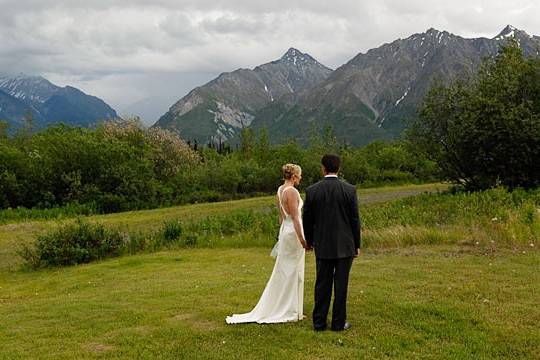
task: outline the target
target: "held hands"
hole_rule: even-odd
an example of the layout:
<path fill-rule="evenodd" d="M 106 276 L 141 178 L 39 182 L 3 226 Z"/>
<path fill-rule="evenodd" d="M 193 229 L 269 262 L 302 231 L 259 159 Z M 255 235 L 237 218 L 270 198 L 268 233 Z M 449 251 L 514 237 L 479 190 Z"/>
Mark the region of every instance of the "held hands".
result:
<path fill-rule="evenodd" d="M 306 240 L 302 238 L 301 237 L 300 242 L 303 248 L 307 251 L 311 250 L 313 248 L 309 245 L 308 245 L 306 241 L 304 241 Z"/>

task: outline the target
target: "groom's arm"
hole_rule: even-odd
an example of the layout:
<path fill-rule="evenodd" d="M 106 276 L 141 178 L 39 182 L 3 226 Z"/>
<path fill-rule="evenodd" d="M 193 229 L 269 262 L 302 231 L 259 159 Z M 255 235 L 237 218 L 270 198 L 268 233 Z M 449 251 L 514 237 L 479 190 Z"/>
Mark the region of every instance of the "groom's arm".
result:
<path fill-rule="evenodd" d="M 303 209 L 303 227 L 305 239 L 307 244 L 310 248 L 313 247 L 313 213 L 311 197 L 308 190 L 306 188 L 306 195 L 304 204 Z"/>
<path fill-rule="evenodd" d="M 361 245 L 361 225 L 358 204 L 358 199 L 356 189 L 354 186 L 351 192 L 351 225 L 354 238 L 355 246 L 357 250 L 357 256 Z"/>

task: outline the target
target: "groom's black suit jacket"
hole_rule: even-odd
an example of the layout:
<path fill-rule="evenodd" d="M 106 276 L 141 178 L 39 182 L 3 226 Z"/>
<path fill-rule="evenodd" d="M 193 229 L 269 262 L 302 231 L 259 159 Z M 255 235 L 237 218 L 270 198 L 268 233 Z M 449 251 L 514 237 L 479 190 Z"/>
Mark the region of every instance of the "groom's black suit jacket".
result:
<path fill-rule="evenodd" d="M 303 226 L 306 242 L 315 248 L 316 259 L 336 259 L 354 256 L 360 245 L 361 238 L 357 196 L 355 187 L 335 177 L 325 177 L 324 179 L 306 189 L 306 197 L 303 209 Z"/>

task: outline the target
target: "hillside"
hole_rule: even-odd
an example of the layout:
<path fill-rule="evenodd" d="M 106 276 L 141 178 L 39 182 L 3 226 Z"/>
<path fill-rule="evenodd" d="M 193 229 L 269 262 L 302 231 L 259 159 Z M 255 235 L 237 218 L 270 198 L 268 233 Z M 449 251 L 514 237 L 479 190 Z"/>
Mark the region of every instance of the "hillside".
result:
<path fill-rule="evenodd" d="M 76 88 L 70 86 L 60 87 L 53 84 L 45 78 L 38 76 L 0 74 L 0 119 L 8 122 L 12 131 L 22 126 L 26 118 L 31 117 L 34 129 L 39 129 L 55 123 L 88 127 L 94 125 L 101 120 L 113 119 L 118 117 L 115 110 L 97 97 L 88 95 Z"/>
<path fill-rule="evenodd" d="M 330 69 L 321 64 L 308 54 L 303 53 L 291 47 L 280 59 L 258 66 L 253 69 L 241 69 L 228 73 L 224 73 L 208 83 L 193 90 L 187 95 L 175 103 L 158 121 L 154 126 L 179 131 L 182 137 L 187 140 L 196 140 L 200 142 L 217 141 L 226 141 L 238 136 L 240 130 L 251 125 L 257 111 L 271 103 L 280 99 L 285 96 L 296 96 L 307 91 L 323 80 L 331 73 Z"/>

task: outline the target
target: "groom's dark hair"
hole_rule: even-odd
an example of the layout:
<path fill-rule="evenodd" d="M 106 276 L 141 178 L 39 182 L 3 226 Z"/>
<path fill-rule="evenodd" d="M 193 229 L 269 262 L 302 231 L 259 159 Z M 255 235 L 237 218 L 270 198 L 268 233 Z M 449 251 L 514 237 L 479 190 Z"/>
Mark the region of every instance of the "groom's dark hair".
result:
<path fill-rule="evenodd" d="M 339 171 L 340 167 L 340 158 L 338 155 L 332 154 L 326 154 L 321 158 L 321 163 L 328 173 L 336 173 Z"/>

